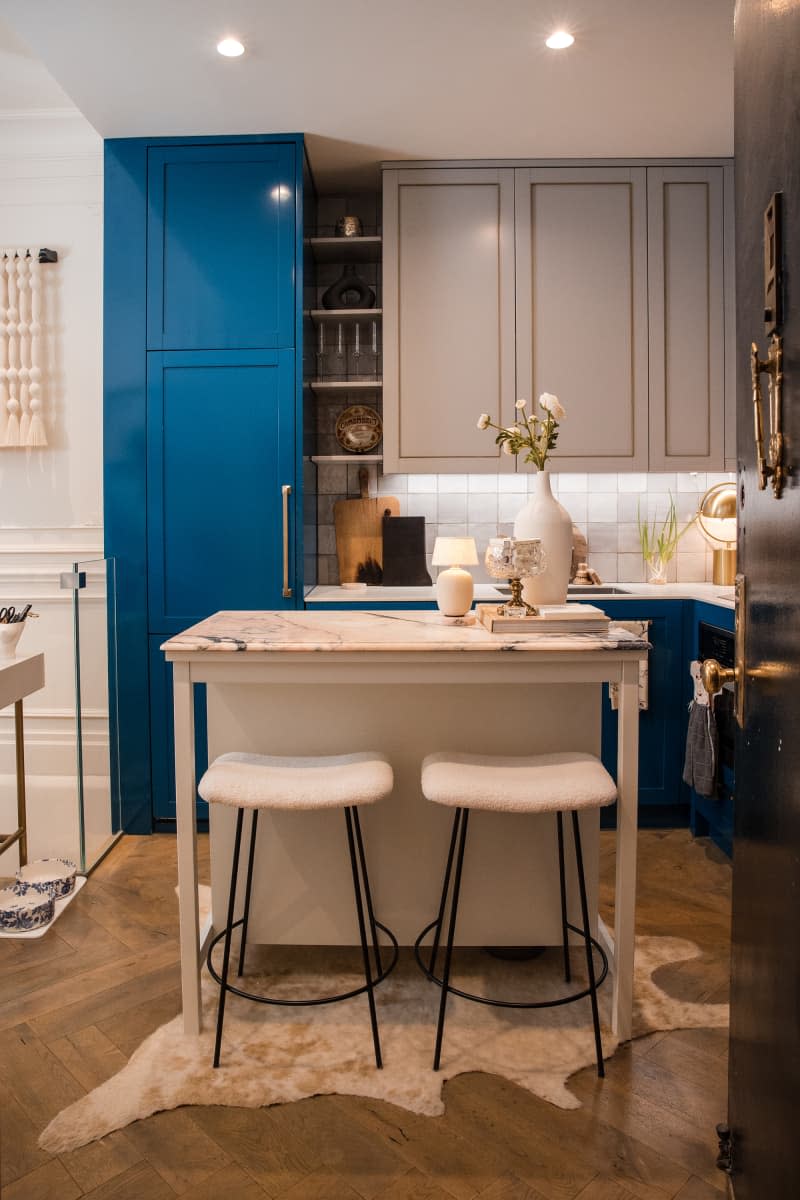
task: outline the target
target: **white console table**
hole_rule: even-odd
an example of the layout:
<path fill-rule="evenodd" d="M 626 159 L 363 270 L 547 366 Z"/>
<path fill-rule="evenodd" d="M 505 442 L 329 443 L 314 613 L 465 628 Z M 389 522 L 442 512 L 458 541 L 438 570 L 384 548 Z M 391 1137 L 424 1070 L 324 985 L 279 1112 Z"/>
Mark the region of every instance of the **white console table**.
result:
<path fill-rule="evenodd" d="M 0 659 L 0 710 L 14 704 L 17 808 L 17 830 L 7 834 L 0 833 L 0 856 L 17 843 L 20 867 L 27 863 L 27 826 L 24 751 L 23 699 L 44 686 L 45 678 L 43 653 L 11 659 Z"/>

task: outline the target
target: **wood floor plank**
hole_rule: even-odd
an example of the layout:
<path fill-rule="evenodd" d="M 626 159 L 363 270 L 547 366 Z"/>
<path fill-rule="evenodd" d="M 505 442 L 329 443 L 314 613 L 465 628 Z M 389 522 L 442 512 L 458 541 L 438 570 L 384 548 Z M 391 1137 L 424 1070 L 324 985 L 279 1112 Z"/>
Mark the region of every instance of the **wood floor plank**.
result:
<path fill-rule="evenodd" d="M 174 1200 L 175 1193 L 166 1181 L 149 1164 L 145 1163 L 131 1168 L 120 1175 L 85 1194 L 86 1200 Z"/>
<path fill-rule="evenodd" d="M 444 1191 L 437 1183 L 414 1168 L 393 1182 L 380 1196 L 377 1200 L 452 1200 L 451 1194 Z"/>
<path fill-rule="evenodd" d="M 200 1184 L 193 1188 L 190 1194 L 192 1200 L 264 1200 L 268 1195 L 260 1186 L 237 1165 L 231 1165 L 210 1176 Z"/>
<path fill-rule="evenodd" d="M 133 1167 L 143 1163 L 142 1155 L 122 1131 L 117 1131 L 100 1140 L 79 1148 L 73 1152 L 59 1154 L 59 1158 L 71 1176 L 81 1189 L 82 1193 L 89 1192 L 120 1177 Z"/>
<path fill-rule="evenodd" d="M 320 1171 L 302 1181 L 281 1195 L 281 1200 L 359 1200 L 359 1195 L 343 1178 L 327 1171 Z"/>
<path fill-rule="evenodd" d="M 97 1028 L 128 1058 L 150 1034 L 179 1014 L 181 1010 L 181 986 L 169 986 L 172 982 L 172 975 L 167 975 L 168 985 L 164 991 L 152 995 L 135 1006 L 97 1018 Z"/>
<path fill-rule="evenodd" d="M 319 1169 L 321 1165 L 319 1157 L 303 1139 L 291 1136 L 290 1121 L 279 1125 L 272 1119 L 273 1109 L 258 1109 L 209 1106 L 186 1109 L 191 1118 L 208 1137 L 214 1139 L 237 1164 L 253 1177 L 270 1197 L 278 1197 Z"/>
<path fill-rule="evenodd" d="M 496 1181 L 480 1194 L 479 1200 L 545 1200 L 541 1193 L 532 1188 L 527 1184 L 513 1175 L 506 1175 Z"/>
<path fill-rule="evenodd" d="M 177 1109 L 158 1113 L 144 1121 L 138 1121 L 127 1127 L 125 1132 L 128 1139 L 146 1161 L 150 1163 L 176 1194 L 181 1195 L 194 1189 L 216 1172 L 232 1163 L 229 1156 L 215 1141 L 205 1137 L 186 1111 Z"/>
<path fill-rule="evenodd" d="M 28 1174 L 48 1160 L 49 1156 L 37 1146 L 40 1128 L 5 1087 L 0 1094 L 0 1197 L 8 1184 Z"/>
<path fill-rule="evenodd" d="M 94 1026 L 89 1026 L 68 1036 L 46 1043 L 48 1048 L 59 1060 L 87 1092 L 97 1086 L 118 1072 L 127 1063 L 127 1059 L 112 1042 Z"/>
<path fill-rule="evenodd" d="M 22 1025 L 17 1029 L 3 1032 L 0 1036 L 0 1084 L 18 1103 L 39 1131 L 62 1109 L 76 1100 L 83 1094 L 83 1090 L 71 1075 L 41 1041 L 33 1035 L 28 1027 Z"/>
<path fill-rule="evenodd" d="M 707 1182 L 696 1177 L 692 1177 L 681 1191 L 675 1195 L 674 1200 L 719 1200 L 724 1183 L 718 1189 L 713 1187 Z M 720 1180 L 724 1180 L 724 1176 L 720 1173 Z"/>
<path fill-rule="evenodd" d="M 77 1200 L 82 1194 L 80 1189 L 60 1162 L 56 1158 L 37 1168 L 30 1173 L 10 1184 L 3 1191 L 3 1200 Z"/>
<path fill-rule="evenodd" d="M 605 1178 L 599 1177 L 588 1185 L 579 1195 L 577 1200 L 635 1200 L 632 1193 L 622 1186 L 619 1182 Z"/>

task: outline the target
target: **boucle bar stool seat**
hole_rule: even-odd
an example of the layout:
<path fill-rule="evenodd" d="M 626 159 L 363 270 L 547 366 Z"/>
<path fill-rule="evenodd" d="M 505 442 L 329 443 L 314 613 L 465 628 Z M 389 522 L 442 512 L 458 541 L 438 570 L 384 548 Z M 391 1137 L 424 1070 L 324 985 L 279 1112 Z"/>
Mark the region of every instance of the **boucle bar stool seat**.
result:
<path fill-rule="evenodd" d="M 437 753 L 425 757 L 422 768 L 422 792 L 430 801 L 446 806 L 517 813 L 559 812 L 607 806 L 617 800 L 617 789 L 613 779 L 596 756 L 578 752 L 560 752 L 533 756 L 515 757 Z"/>
<path fill-rule="evenodd" d="M 301 757 L 280 757 L 235 752 L 220 755 L 205 773 L 197 790 L 205 801 L 236 807 L 305 810 L 342 808 L 372 804 L 388 796 L 393 788 L 393 769 L 384 755 L 368 752 L 331 756 Z"/>
<path fill-rule="evenodd" d="M 433 1067 L 439 1070 L 448 994 L 455 994 L 465 999 L 497 1007 L 529 1009 L 557 1007 L 589 996 L 591 1003 L 598 1076 L 605 1075 L 596 991 L 608 974 L 608 959 L 602 946 L 591 936 L 580 833 L 579 811 L 607 806 L 617 799 L 616 785 L 597 757 L 588 753 L 570 751 L 530 756 L 509 757 L 448 753 L 433 753 L 423 760 L 421 783 L 424 796 L 432 802 L 455 809 L 438 916 L 422 930 L 415 942 L 415 958 L 428 979 L 441 988 Z M 471 810 L 517 814 L 555 813 L 557 822 L 564 980 L 570 983 L 569 930 L 580 935 L 584 942 L 588 987 L 551 1000 L 509 1001 L 462 991 L 450 984 L 451 966 L 469 818 Z M 564 852 L 563 812 L 571 812 L 583 927 L 568 922 Z M 440 978 L 435 971 L 449 896 L 450 902 L 443 971 Z M 435 931 L 429 962 L 423 962 L 421 944 L 431 930 Z M 596 978 L 593 951 L 597 952 L 602 964 L 600 975 Z"/>
<path fill-rule="evenodd" d="M 380 753 L 360 752 L 343 755 L 306 757 L 281 757 L 235 752 L 219 756 L 209 767 L 198 784 L 198 792 L 207 802 L 236 808 L 237 817 L 226 925 L 210 942 L 207 957 L 208 970 L 220 988 L 213 1067 L 219 1066 L 226 997 L 228 992 L 258 1003 L 291 1007 L 324 1005 L 366 994 L 368 999 L 376 1066 L 383 1067 L 373 989 L 389 975 L 398 961 L 398 942 L 393 932 L 375 918 L 358 808 L 388 797 L 394 784 L 391 763 Z M 255 856 L 258 816 L 261 809 L 280 811 L 309 811 L 339 809 L 344 810 L 365 983 L 346 992 L 307 999 L 280 999 L 252 992 L 229 982 L 232 934 L 235 928 L 242 927 L 237 976 L 243 975 Z M 234 921 L 244 816 L 246 809 L 252 812 L 243 915 Z M 392 945 L 391 961 L 384 968 L 377 930 L 384 931 Z M 224 941 L 222 971 L 218 973 L 212 961 L 213 950 L 220 941 Z M 365 907 L 371 934 L 374 973 L 366 934 Z"/>

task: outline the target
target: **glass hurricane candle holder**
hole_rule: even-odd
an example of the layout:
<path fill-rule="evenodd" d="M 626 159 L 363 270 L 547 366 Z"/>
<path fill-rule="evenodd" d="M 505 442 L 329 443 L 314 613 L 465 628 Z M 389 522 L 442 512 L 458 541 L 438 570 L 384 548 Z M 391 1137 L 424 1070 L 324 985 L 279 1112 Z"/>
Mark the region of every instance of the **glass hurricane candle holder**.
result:
<path fill-rule="evenodd" d="M 546 565 L 546 558 L 540 539 L 493 538 L 489 542 L 484 559 L 487 572 L 493 579 L 507 579 L 511 588 L 511 601 L 498 607 L 498 615 L 521 617 L 538 614 L 536 608 L 522 599 L 522 580 L 542 573 Z"/>

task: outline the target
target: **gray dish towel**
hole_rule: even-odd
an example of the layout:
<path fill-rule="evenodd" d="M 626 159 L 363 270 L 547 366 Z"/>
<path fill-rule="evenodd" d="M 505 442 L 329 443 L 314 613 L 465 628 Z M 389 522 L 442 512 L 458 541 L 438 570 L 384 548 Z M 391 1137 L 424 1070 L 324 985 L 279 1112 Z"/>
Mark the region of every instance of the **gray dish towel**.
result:
<path fill-rule="evenodd" d="M 715 794 L 718 751 L 718 734 L 715 718 L 710 704 L 703 704 L 693 700 L 689 706 L 689 713 L 683 781 L 693 788 L 698 795 L 709 796 Z"/>

